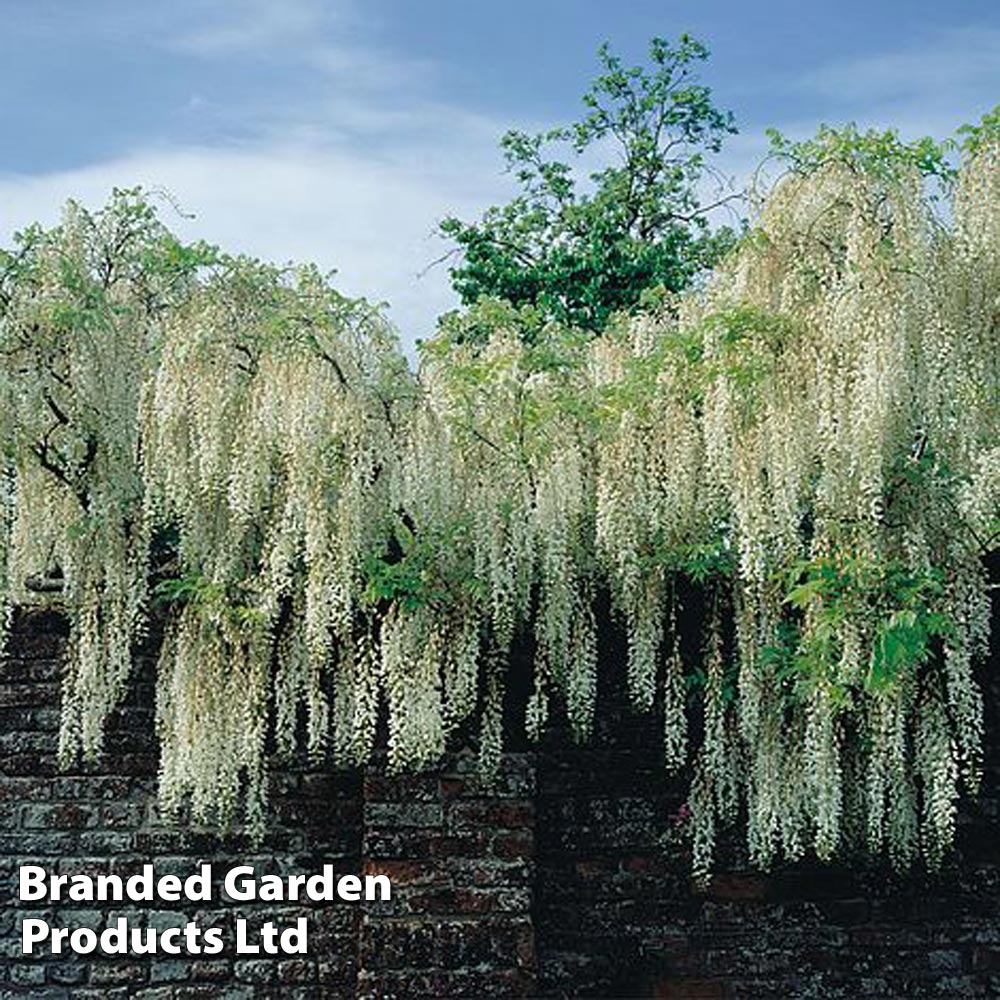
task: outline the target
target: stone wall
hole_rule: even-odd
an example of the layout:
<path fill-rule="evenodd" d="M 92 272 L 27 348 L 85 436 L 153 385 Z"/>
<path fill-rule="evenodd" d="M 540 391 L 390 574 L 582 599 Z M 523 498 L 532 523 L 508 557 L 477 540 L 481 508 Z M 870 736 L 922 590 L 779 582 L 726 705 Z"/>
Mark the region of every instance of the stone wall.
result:
<path fill-rule="evenodd" d="M 687 875 L 682 785 L 666 781 L 656 766 L 656 726 L 621 709 L 604 713 L 594 745 L 582 749 L 553 734 L 539 750 L 507 754 L 498 785 L 483 788 L 470 754 L 458 753 L 437 774 L 390 779 L 377 766 L 361 777 L 290 765 L 275 775 L 273 828 L 261 846 L 166 824 L 156 815 L 151 651 L 139 656 L 131 697 L 110 726 L 106 753 L 91 766 L 61 773 L 54 762 L 64 639 L 60 618 L 38 614 L 19 617 L 8 660 L 0 671 L 0 879 L 5 896 L 0 925 L 0 996 L 84 1000 L 276 997 L 629 996 L 693 998 L 892 998 L 1000 996 L 1000 690 L 996 669 L 987 674 L 990 740 L 983 794 L 962 819 L 958 851 L 941 874 L 894 876 L 877 867 L 797 866 L 762 875 L 747 869 L 734 842 L 723 870 L 706 890 L 693 885 Z M 33 862 L 61 872 L 132 872 L 151 860 L 159 872 L 188 873 L 207 860 L 218 874 L 239 862 L 277 873 L 311 872 L 330 862 L 342 873 L 388 873 L 394 884 L 391 902 L 365 904 L 215 904 L 207 913 L 186 907 L 118 910 L 88 904 L 38 910 L 60 925 L 100 927 L 127 911 L 142 925 L 163 927 L 189 919 L 226 928 L 240 915 L 254 923 L 308 916 L 309 956 L 249 959 L 229 954 L 201 958 L 21 957 L 16 866 Z M 613 679 L 604 704 L 617 703 Z"/>

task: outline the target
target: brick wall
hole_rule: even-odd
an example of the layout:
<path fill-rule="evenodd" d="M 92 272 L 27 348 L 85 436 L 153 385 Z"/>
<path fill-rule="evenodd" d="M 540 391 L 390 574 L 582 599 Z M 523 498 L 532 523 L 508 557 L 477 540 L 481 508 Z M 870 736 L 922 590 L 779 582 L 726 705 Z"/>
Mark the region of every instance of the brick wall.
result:
<path fill-rule="evenodd" d="M 994 601 L 994 649 L 980 676 L 986 696 L 984 777 L 979 798 L 963 807 L 955 851 L 941 872 L 898 875 L 862 857 L 840 865 L 786 864 L 765 875 L 749 868 L 738 833 L 720 846 L 719 872 L 706 889 L 689 880 L 689 842 L 681 815 L 688 781 L 668 781 L 657 767 L 657 720 L 636 717 L 626 708 L 624 669 L 615 676 L 613 641 L 603 651 L 597 739 L 587 749 L 573 745 L 556 729 L 537 757 L 535 925 L 539 991 L 545 996 L 610 996 L 742 1000 L 813 998 L 820 1000 L 917 1000 L 932 997 L 1000 997 L 1000 669 L 1000 596 Z M 993 579 L 1000 579 L 1000 565 L 993 565 Z"/>
<path fill-rule="evenodd" d="M 734 842 L 723 870 L 706 891 L 691 885 L 682 824 L 676 818 L 685 788 L 664 779 L 656 764 L 656 725 L 620 709 L 603 713 L 594 745 L 582 749 L 554 733 L 538 751 L 507 754 L 499 784 L 483 788 L 469 753 L 458 753 L 436 774 L 392 779 L 376 766 L 360 777 L 291 764 L 275 776 L 273 828 L 262 846 L 165 824 L 156 816 L 151 651 L 138 657 L 136 684 L 109 731 L 107 751 L 96 764 L 60 773 L 54 759 L 64 638 L 60 619 L 38 614 L 19 618 L 9 658 L 0 672 L 0 879 L 0 996 L 165 1000 L 206 997 L 642 996 L 760 1000 L 770 998 L 1000 997 L 1000 677 L 989 671 L 990 743 L 983 794 L 962 820 L 958 852 L 941 875 L 894 876 L 878 868 L 797 866 L 762 875 L 748 870 Z M 132 872 L 151 860 L 159 873 L 190 873 L 200 861 L 212 862 L 217 874 L 240 862 L 275 873 L 311 872 L 330 862 L 342 873 L 384 872 L 393 879 L 394 899 L 378 904 L 211 904 L 114 910 L 90 904 L 37 909 L 62 925 L 100 927 L 123 912 L 158 928 L 193 918 L 228 929 L 238 915 L 258 923 L 308 916 L 309 956 L 250 959 L 229 954 L 202 958 L 22 958 L 16 902 L 16 866 L 33 862 L 61 872 Z M 613 677 L 602 695 L 605 705 L 622 704 Z"/>
<path fill-rule="evenodd" d="M 552 739 L 537 760 L 535 923 L 539 992 L 547 996 L 624 996 L 718 1000 L 783 1000 L 787 998 L 906 1000 L 934 997 L 1000 997 L 1000 679 L 994 670 L 989 679 L 988 753 L 981 797 L 961 817 L 957 850 L 941 872 L 899 875 L 859 858 L 849 865 L 787 864 L 765 875 L 749 868 L 737 837 L 722 845 L 721 870 L 706 888 L 688 879 L 689 849 L 678 814 L 686 786 L 665 780 L 655 767 L 655 729 L 641 720 L 606 729 L 597 747 L 584 750 Z"/>
<path fill-rule="evenodd" d="M 439 997 L 527 996 L 536 994 L 534 936 L 531 911 L 534 879 L 534 764 L 527 754 L 506 756 L 500 780 L 489 790 L 483 788 L 472 755 L 459 755 L 442 774 L 389 778 L 375 770 L 365 777 L 363 849 L 366 871 L 388 873 L 396 890 L 394 899 L 363 915 L 360 937 L 358 992 L 362 996 Z"/>
<path fill-rule="evenodd" d="M 274 827 L 262 844 L 254 846 L 239 836 L 223 838 L 161 822 L 155 808 L 156 757 L 154 735 L 151 651 L 138 657 L 131 697 L 110 723 L 106 752 L 95 764 L 68 772 L 58 770 L 55 759 L 60 679 L 63 667 L 64 625 L 54 615 L 29 615 L 16 621 L 9 660 L 0 673 L 0 870 L 4 907 L 0 925 L 0 996 L 110 1000 L 134 996 L 150 1000 L 269 997 L 354 997 L 362 903 L 309 906 L 277 903 L 225 904 L 216 885 L 210 904 L 119 904 L 71 903 L 34 906 L 17 902 L 17 866 L 36 863 L 54 872 L 133 874 L 152 861 L 158 874 L 191 874 L 201 862 L 210 862 L 217 877 L 236 864 L 253 864 L 258 873 L 309 873 L 330 862 L 344 875 L 361 871 L 362 817 L 360 778 L 301 767 L 284 769 L 274 780 Z M 238 957 L 228 951 L 220 956 L 136 958 L 126 957 L 22 957 L 20 916 L 41 916 L 60 926 L 102 928 L 124 914 L 136 925 L 164 929 L 193 919 L 203 926 L 219 926 L 230 943 L 234 919 L 245 916 L 254 931 L 266 920 L 291 923 L 302 914 L 309 918 L 309 957 L 258 958 Z"/>

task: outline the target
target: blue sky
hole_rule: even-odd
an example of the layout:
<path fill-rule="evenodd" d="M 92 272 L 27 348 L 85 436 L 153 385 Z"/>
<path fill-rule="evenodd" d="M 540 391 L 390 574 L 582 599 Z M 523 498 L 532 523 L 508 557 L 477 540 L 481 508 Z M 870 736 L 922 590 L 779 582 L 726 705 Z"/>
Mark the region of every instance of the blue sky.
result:
<path fill-rule="evenodd" d="M 437 220 L 449 212 L 470 218 L 511 193 L 495 143 L 508 127 L 540 128 L 574 119 L 595 65 L 595 48 L 604 39 L 631 62 L 642 58 L 649 37 L 690 32 L 713 49 L 702 75 L 720 105 L 734 110 L 740 130 L 717 164 L 740 182 L 761 158 L 769 124 L 803 137 L 821 122 L 893 125 L 906 135 L 945 134 L 1000 102 L 1000 0 L 857 0 L 754 3 L 668 0 L 509 0 L 505 4 L 452 0 L 174 0 L 169 4 L 112 0 L 1 0 L 0 69 L 5 97 L 0 109 L 0 243 L 28 221 L 54 222 L 67 196 L 100 205 L 114 184 L 164 189 L 195 219 L 184 219 L 165 206 L 165 217 L 177 231 L 274 260 L 309 259 L 339 271 L 343 291 L 388 300 L 405 344 L 432 332 L 435 316 L 453 304 L 443 267 L 419 275 L 446 248 L 433 234 Z"/>

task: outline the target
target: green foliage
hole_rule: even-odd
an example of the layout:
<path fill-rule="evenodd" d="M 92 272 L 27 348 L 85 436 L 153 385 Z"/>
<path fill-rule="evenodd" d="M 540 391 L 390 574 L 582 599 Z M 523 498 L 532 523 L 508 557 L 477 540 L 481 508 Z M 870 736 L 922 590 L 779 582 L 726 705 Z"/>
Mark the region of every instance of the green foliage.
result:
<path fill-rule="evenodd" d="M 1000 137 L 1000 103 L 984 114 L 978 123 L 962 125 L 957 131 L 962 151 L 967 155 L 974 155 L 988 143 L 997 141 Z"/>
<path fill-rule="evenodd" d="M 751 419 L 785 349 L 801 330 L 789 316 L 745 303 L 708 312 L 699 323 L 688 326 L 673 325 L 666 328 L 647 352 L 627 358 L 621 378 L 603 387 L 599 395 L 602 406 L 608 414 L 630 409 L 641 411 L 655 400 L 656 388 L 665 373 L 669 374 L 683 401 L 697 411 L 703 404 L 706 393 L 713 384 L 723 381 L 737 392 L 735 396 L 746 419 Z M 617 333 L 612 329 L 605 335 L 613 338 Z"/>
<path fill-rule="evenodd" d="M 719 527 L 715 537 L 704 542 L 674 545 L 673 557 L 669 562 L 674 570 L 696 585 L 701 587 L 714 586 L 731 579 L 736 569 L 736 554 L 729 531 L 724 525 Z"/>
<path fill-rule="evenodd" d="M 589 338 L 585 331 L 546 318 L 534 304 L 515 305 L 502 299 L 482 297 L 469 309 L 447 315 L 442 320 L 437 337 L 419 344 L 425 370 L 447 384 L 461 418 L 462 430 L 496 451 L 522 452 L 522 459 L 534 460 L 553 445 L 548 429 L 566 418 L 593 429 L 596 418 L 596 399 L 584 376 Z M 528 391 L 528 384 L 545 385 L 545 391 Z M 502 350 L 482 350 L 483 346 L 504 344 Z M 489 421 L 482 422 L 483 410 L 490 412 Z M 508 400 L 506 406 L 495 405 L 502 399 Z"/>
<path fill-rule="evenodd" d="M 468 223 L 450 216 L 440 226 L 441 235 L 455 242 L 462 262 L 450 271 L 455 289 L 467 306 L 486 295 L 536 307 L 541 314 L 595 333 L 603 330 L 613 312 L 635 307 L 648 289 L 680 290 L 709 267 L 733 244 L 733 233 L 725 228 L 711 233 L 695 187 L 708 169 L 706 154 L 718 151 L 725 136 L 736 131 L 731 114 L 715 108 L 708 88 L 696 82 L 695 68 L 709 56 L 706 46 L 684 34 L 675 45 L 654 37 L 649 48 L 649 66 L 627 66 L 604 45 L 598 50 L 602 71 L 583 98 L 587 113 L 576 124 L 533 135 L 518 131 L 507 132 L 500 143 L 508 166 L 522 191 L 506 205 L 491 207 L 479 222 Z M 551 146 L 578 157 L 603 148 L 609 142 L 620 162 L 589 174 L 589 185 L 581 184 L 573 165 L 549 154 Z"/>
<path fill-rule="evenodd" d="M 923 177 L 934 177 L 947 182 L 954 181 L 956 170 L 948 159 L 950 144 L 925 136 L 909 142 L 902 141 L 896 129 L 869 129 L 863 132 L 852 122 L 840 128 L 821 125 L 815 137 L 799 142 L 791 141 L 775 128 L 767 129 L 770 142 L 770 154 L 787 161 L 795 172 L 808 173 L 827 163 L 841 163 L 873 177 L 884 180 L 897 179 L 902 171 L 915 168 Z"/>
<path fill-rule="evenodd" d="M 162 607 L 177 609 L 190 605 L 198 609 L 198 613 L 208 620 L 223 620 L 240 632 L 263 631 L 268 625 L 266 617 L 253 605 L 250 594 L 246 593 L 244 588 L 213 582 L 196 570 L 180 576 L 164 578 L 152 590 L 152 596 L 155 602 Z"/>
<path fill-rule="evenodd" d="M 760 865 L 813 848 L 821 858 L 860 838 L 905 865 L 920 851 L 934 863 L 952 838 L 959 781 L 976 788 L 983 704 L 973 671 L 989 645 L 989 593 L 980 558 L 999 544 L 1000 450 L 997 446 L 997 163 L 987 122 L 975 136 L 945 219 L 931 218 L 926 189 L 947 178 L 936 148 L 900 143 L 894 134 L 822 133 L 811 147 L 782 147 L 800 171 L 777 185 L 755 232 L 695 294 L 673 295 L 666 283 L 636 291 L 642 316 L 620 315 L 596 338 L 587 271 L 562 275 L 582 299 L 477 295 L 471 308 L 445 317 L 413 377 L 377 308 L 339 295 L 315 267 L 280 268 L 176 241 L 135 194 L 118 193 L 103 213 L 71 206 L 58 230 L 30 229 L 0 263 L 0 604 L 45 600 L 27 581 L 58 578 L 73 633 L 63 718 L 63 760 L 98 749 L 104 721 L 121 698 L 150 594 L 168 610 L 157 691 L 164 807 L 190 802 L 195 820 L 230 817 L 238 800 L 262 818 L 270 731 L 290 751 L 305 719 L 309 751 L 352 764 L 369 760 L 384 718 L 392 768 L 430 766 L 475 718 L 484 770 L 500 760 L 509 670 L 531 672 L 525 731 L 540 737 L 556 704 L 581 738 L 592 731 L 602 669 L 598 594 L 606 593 L 624 636 L 625 681 L 635 710 L 662 712 L 664 765 L 693 768 L 694 868 L 708 871 L 717 825 L 745 814 L 750 857 Z M 656 127 L 709 149 L 726 130 L 700 87 L 685 93 L 660 74 L 705 57 L 694 42 L 677 49 L 653 46 L 654 71 L 628 70 L 608 54 L 584 123 L 553 138 L 579 150 L 616 132 L 645 136 L 627 155 L 657 171 Z M 596 174 L 597 193 L 577 196 L 571 173 L 523 136 L 508 143 L 528 195 L 544 206 L 518 234 L 558 252 L 574 246 L 570 226 L 601 210 L 613 221 L 630 194 L 619 168 Z M 683 198 L 689 161 L 678 153 L 680 174 L 663 172 L 654 198 Z M 529 641 L 533 663 L 511 657 Z"/>
<path fill-rule="evenodd" d="M 450 312 L 442 317 L 436 337 L 420 342 L 421 355 L 427 359 L 453 365 L 468 360 L 470 372 L 480 370 L 486 375 L 488 363 L 473 351 L 462 353 L 457 348 L 482 346 L 503 332 L 513 334 L 525 347 L 519 354 L 519 365 L 527 373 L 553 372 L 578 367 L 583 359 L 588 338 L 584 331 L 564 323 L 552 321 L 532 302 L 516 305 L 502 298 L 482 296 L 467 310 Z"/>
<path fill-rule="evenodd" d="M 370 554 L 365 557 L 362 570 L 365 581 L 364 598 L 372 608 L 394 605 L 409 613 L 428 606 L 438 610 L 446 609 L 450 603 L 478 595 L 483 587 L 463 561 L 451 565 L 443 554 L 461 551 L 467 539 L 469 526 L 466 521 L 460 520 L 417 536 L 404 519 L 396 518 L 392 550 L 378 555 Z"/>
<path fill-rule="evenodd" d="M 934 641 L 946 639 L 952 632 L 950 617 L 940 610 L 946 592 L 943 572 L 936 568 L 918 571 L 896 561 L 884 562 L 860 555 L 840 553 L 797 563 L 787 575 L 788 588 L 783 602 L 809 618 L 808 634 L 798 640 L 794 655 L 788 664 L 797 681 L 807 686 L 823 682 L 841 704 L 848 702 L 851 688 L 859 686 L 871 694 L 886 691 L 914 676 L 915 671 L 930 657 Z M 848 624 L 871 632 L 870 653 L 865 663 L 845 655 L 844 638 Z"/>
<path fill-rule="evenodd" d="M 762 402 L 762 393 L 766 392 L 780 360 L 801 329 L 789 316 L 744 303 L 708 314 L 703 321 L 699 334 L 710 349 L 702 348 L 702 362 L 697 385 L 699 396 L 713 383 L 723 379 L 734 391 L 745 420 L 750 421 Z"/>

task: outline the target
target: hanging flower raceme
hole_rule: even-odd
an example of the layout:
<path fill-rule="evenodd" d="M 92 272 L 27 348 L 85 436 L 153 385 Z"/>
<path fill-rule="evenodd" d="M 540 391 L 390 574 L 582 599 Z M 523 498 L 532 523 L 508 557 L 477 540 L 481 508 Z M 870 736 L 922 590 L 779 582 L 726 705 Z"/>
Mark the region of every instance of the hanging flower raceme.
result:
<path fill-rule="evenodd" d="M 385 538 L 395 463 L 394 425 L 409 381 L 386 326 L 368 306 L 341 297 L 311 268 L 290 273 L 246 259 L 227 260 L 166 326 L 161 360 L 145 411 L 147 504 L 152 520 L 176 534 L 177 564 L 159 593 L 183 609 L 171 627 L 159 668 L 161 731 L 166 747 L 160 792 L 168 804 L 190 799 L 199 818 L 211 818 L 217 805 L 228 820 L 242 781 L 249 781 L 252 801 L 262 802 L 267 705 L 272 691 L 272 645 L 279 747 L 294 746 L 299 705 L 305 707 L 309 750 L 351 746 L 362 728 L 362 756 L 375 728 L 370 701 L 377 696 L 376 664 L 360 652 L 372 627 L 363 616 L 363 563 Z M 204 710 L 204 704 L 228 705 L 233 681 L 228 661 L 243 677 L 235 703 L 220 713 Z M 200 669 L 202 659 L 218 668 Z"/>
<path fill-rule="evenodd" d="M 416 535 L 455 539 L 440 550 L 451 565 L 443 574 L 456 581 L 442 593 L 479 637 L 483 679 L 476 683 L 477 658 L 469 658 L 462 691 L 482 690 L 481 755 L 486 768 L 495 766 L 508 660 L 516 635 L 530 629 L 535 646 L 533 691 L 528 701 L 526 721 L 529 734 L 536 739 L 545 727 L 553 697 L 563 698 L 575 733 L 584 737 L 591 728 L 596 688 L 596 639 L 593 612 L 593 412 L 586 376 L 584 343 L 571 331 L 539 323 L 532 314 L 486 300 L 448 327 L 426 348 L 423 375 L 425 416 L 414 424 L 415 440 L 407 482 L 417 485 L 429 475 L 442 486 L 434 508 L 404 496 L 403 507 L 412 514 Z M 524 323 L 535 329 L 530 339 L 523 336 Z M 420 469 L 419 461 L 434 454 L 431 464 Z"/>
<path fill-rule="evenodd" d="M 746 787 L 751 851 L 763 864 L 779 849 L 794 857 L 809 843 L 821 857 L 859 841 L 905 865 L 919 850 L 935 862 L 952 838 L 959 782 L 974 792 L 979 774 L 981 699 L 971 668 L 986 652 L 989 606 L 982 565 L 988 534 L 978 510 L 992 507 L 984 483 L 1000 428 L 997 403 L 999 342 L 994 313 L 968 304 L 997 300 L 996 247 L 978 248 L 970 266 L 971 245 L 990 233 L 997 202 L 983 197 L 986 149 L 976 154 L 958 180 L 956 223 L 951 231 L 930 211 L 916 167 L 881 173 L 835 158 L 779 183 L 750 239 L 718 272 L 699 306 L 689 305 L 690 321 L 701 325 L 709 378 L 703 424 L 712 480 L 725 484 L 740 561 L 734 585 L 740 728 L 749 767 Z"/>
<path fill-rule="evenodd" d="M 137 191 L 116 191 L 108 207 L 94 215 L 71 201 L 60 225 L 48 232 L 36 226 L 18 235 L 15 250 L 0 255 L 0 442 L 4 462 L 0 475 L 0 605 L 55 600 L 68 610 L 71 629 L 68 671 L 65 683 L 60 751 L 65 761 L 98 751 L 106 718 L 121 697 L 131 664 L 131 645 L 142 626 L 145 614 L 149 525 L 143 510 L 144 485 L 139 466 L 139 414 L 144 387 L 155 363 L 163 316 L 189 295 L 197 268 L 212 259 L 212 250 L 201 245 L 183 246 L 166 230 Z"/>

